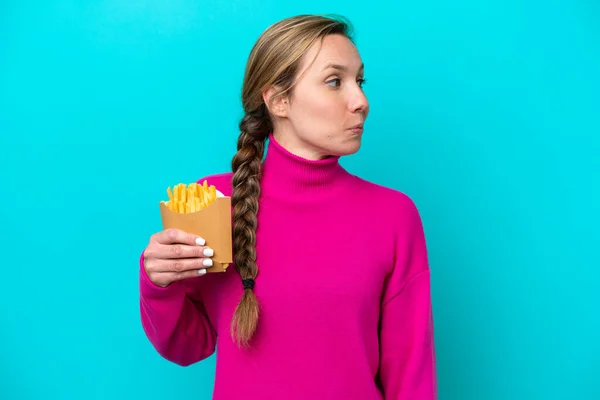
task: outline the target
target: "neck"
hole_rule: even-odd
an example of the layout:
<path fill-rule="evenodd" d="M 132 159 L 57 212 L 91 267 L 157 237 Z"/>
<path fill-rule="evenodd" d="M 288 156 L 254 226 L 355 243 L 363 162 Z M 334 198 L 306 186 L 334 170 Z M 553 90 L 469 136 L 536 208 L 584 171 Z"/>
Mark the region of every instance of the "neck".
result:
<path fill-rule="evenodd" d="M 292 153 L 278 142 L 272 134 L 270 134 L 265 158 L 262 167 L 261 190 L 264 195 L 272 196 L 282 196 L 296 199 L 309 198 L 314 198 L 318 192 L 328 192 L 350 176 L 339 163 L 339 156 L 334 156 L 318 160 L 311 160 Z"/>
<path fill-rule="evenodd" d="M 303 146 L 298 138 L 293 135 L 286 135 L 281 133 L 282 129 L 276 130 L 271 135 L 274 141 L 281 147 L 285 148 L 288 152 L 292 153 L 301 158 L 308 160 L 318 160 L 328 158 L 328 156 L 319 153 L 316 149 L 312 149 L 308 146 Z"/>

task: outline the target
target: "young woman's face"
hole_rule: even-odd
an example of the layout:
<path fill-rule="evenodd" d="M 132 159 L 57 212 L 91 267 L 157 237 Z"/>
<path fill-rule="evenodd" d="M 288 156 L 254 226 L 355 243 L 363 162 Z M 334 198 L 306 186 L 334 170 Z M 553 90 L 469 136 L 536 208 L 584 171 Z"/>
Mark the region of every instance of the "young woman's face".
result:
<path fill-rule="evenodd" d="M 341 156 L 355 153 L 360 148 L 363 126 L 369 111 L 369 103 L 362 89 L 364 73 L 362 60 L 354 44 L 343 35 L 328 35 L 321 42 L 317 41 L 303 58 L 298 71 L 298 80 L 292 91 L 291 97 L 279 103 L 280 117 L 274 120 L 274 133 L 276 140 L 290 151 L 302 157 L 315 160 L 331 156 Z"/>

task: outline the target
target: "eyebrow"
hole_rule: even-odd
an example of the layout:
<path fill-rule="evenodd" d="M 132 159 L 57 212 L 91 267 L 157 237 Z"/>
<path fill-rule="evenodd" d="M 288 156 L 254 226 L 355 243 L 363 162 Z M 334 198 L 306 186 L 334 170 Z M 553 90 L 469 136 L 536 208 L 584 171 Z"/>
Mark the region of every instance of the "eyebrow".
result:
<path fill-rule="evenodd" d="M 331 68 L 334 69 L 344 72 L 347 72 L 348 68 L 346 66 L 338 64 L 333 63 L 329 63 L 324 66 L 323 70 L 326 70 Z M 359 72 L 363 70 L 364 70 L 364 63 L 362 63 L 359 69 Z"/>

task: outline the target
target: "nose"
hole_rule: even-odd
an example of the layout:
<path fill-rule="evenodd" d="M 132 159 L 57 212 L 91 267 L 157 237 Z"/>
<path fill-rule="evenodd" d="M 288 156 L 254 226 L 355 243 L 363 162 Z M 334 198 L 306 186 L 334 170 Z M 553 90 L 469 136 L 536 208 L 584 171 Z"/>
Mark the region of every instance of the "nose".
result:
<path fill-rule="evenodd" d="M 362 113 L 365 119 L 369 109 L 369 104 L 365 94 L 360 86 L 356 86 L 352 92 L 348 103 L 349 109 L 353 113 Z"/>

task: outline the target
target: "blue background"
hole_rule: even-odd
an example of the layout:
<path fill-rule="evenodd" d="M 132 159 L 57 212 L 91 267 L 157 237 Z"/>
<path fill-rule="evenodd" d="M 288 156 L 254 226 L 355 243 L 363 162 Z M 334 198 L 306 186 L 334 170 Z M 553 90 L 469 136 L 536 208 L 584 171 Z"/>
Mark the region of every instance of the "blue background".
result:
<path fill-rule="evenodd" d="M 366 64 L 366 91 L 372 107 L 361 152 L 342 161 L 353 173 L 408 193 L 420 208 L 428 239 L 433 280 L 440 400 L 600 399 L 599 283 L 600 172 L 600 6 L 594 0 L 365 2 L 304 0 L 297 5 L 274 0 L 202 1 L 4 1 L 0 5 L 0 152 L 1 182 L 0 399 L 210 399 L 215 358 L 184 369 L 165 361 L 153 351 L 140 326 L 138 310 L 138 258 L 150 235 L 161 228 L 157 203 L 166 196 L 166 186 L 230 169 L 241 111 L 239 96 L 246 56 L 260 32 L 276 20 L 299 13 L 341 13 L 355 23 L 358 47 Z"/>

